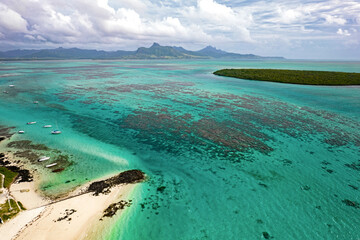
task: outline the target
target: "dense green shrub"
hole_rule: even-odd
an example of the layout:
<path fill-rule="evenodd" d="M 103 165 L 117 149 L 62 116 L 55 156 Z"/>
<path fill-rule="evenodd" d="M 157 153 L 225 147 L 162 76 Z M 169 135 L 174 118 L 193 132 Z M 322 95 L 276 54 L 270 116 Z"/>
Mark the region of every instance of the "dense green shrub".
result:
<path fill-rule="evenodd" d="M 4 167 L 0 167 L 0 174 L 3 174 L 5 177 L 4 182 L 4 186 L 5 188 L 9 188 L 11 184 L 15 178 L 18 174 L 9 170 L 8 169 Z"/>
<path fill-rule="evenodd" d="M 360 73 L 333 72 L 323 71 L 315 71 L 293 70 L 266 69 L 265 69 L 225 69 L 214 72 L 215 75 L 238 78 L 243 79 L 265 81 L 277 82 L 297 84 L 316 85 L 360 85 Z"/>

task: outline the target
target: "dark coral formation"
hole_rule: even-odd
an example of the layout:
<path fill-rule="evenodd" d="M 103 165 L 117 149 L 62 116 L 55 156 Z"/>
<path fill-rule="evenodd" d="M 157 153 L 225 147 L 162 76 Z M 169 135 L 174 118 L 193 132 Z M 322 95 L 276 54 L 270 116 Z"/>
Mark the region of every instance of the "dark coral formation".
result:
<path fill-rule="evenodd" d="M 353 169 L 353 170 L 360 171 L 360 160 L 357 161 L 359 162 L 354 162 L 350 164 L 345 164 L 346 167 Z"/>
<path fill-rule="evenodd" d="M 14 156 L 27 159 L 32 163 L 36 163 L 38 160 L 40 156 L 40 155 L 30 150 L 25 150 L 23 151 L 16 151 L 14 154 Z"/>
<path fill-rule="evenodd" d="M 73 164 L 73 162 L 69 160 L 69 156 L 67 155 L 63 155 L 61 154 L 57 156 L 54 161 L 55 162 L 57 163 L 57 167 L 61 167 L 58 169 L 63 169 L 63 170 L 67 168 Z M 60 172 L 62 171 L 58 171 L 56 172 Z"/>
<path fill-rule="evenodd" d="M 310 187 L 306 185 L 304 186 L 303 187 L 302 185 L 301 190 L 305 190 L 306 191 L 310 190 Z"/>
<path fill-rule="evenodd" d="M 272 238 L 268 232 L 263 232 L 262 234 L 265 239 L 269 239 L 273 238 L 273 236 Z"/>
<path fill-rule="evenodd" d="M 353 185 L 349 184 L 348 186 L 355 190 L 358 190 L 359 188 Z"/>
<path fill-rule="evenodd" d="M 32 150 L 42 150 L 46 151 L 50 150 L 46 145 L 42 144 L 34 144 L 29 140 L 21 140 L 19 141 L 13 141 L 7 144 L 7 147 L 19 149 Z"/>
<path fill-rule="evenodd" d="M 108 179 L 91 183 L 87 190 L 87 192 L 94 192 L 94 195 L 105 194 L 110 192 L 111 187 L 122 184 L 127 183 L 136 183 L 144 180 L 145 179 L 145 175 L 142 171 L 138 170 L 128 170 Z"/>
<path fill-rule="evenodd" d="M 27 159 L 30 163 L 38 165 L 41 164 L 43 165 L 48 163 L 42 163 L 38 162 L 38 158 L 39 159 L 41 155 L 46 155 L 50 152 L 57 155 L 56 157 L 52 158 L 53 162 L 57 163 L 58 170 L 59 169 L 65 169 L 73 164 L 74 163 L 70 160 L 68 155 L 62 154 L 60 153 L 62 152 L 56 149 L 52 149 L 43 144 L 35 144 L 31 141 L 27 140 L 22 140 L 20 141 L 13 141 L 7 144 L 7 147 L 12 148 L 18 150 L 14 152 L 14 156 Z M 57 171 L 54 172 L 62 172 L 59 170 Z"/>
<path fill-rule="evenodd" d="M 205 117 L 196 121 L 190 121 L 193 118 L 191 114 L 187 114 L 176 116 L 168 113 L 166 109 L 161 109 L 166 112 L 160 113 L 149 111 L 135 111 L 134 114 L 129 115 L 122 121 L 121 126 L 127 128 L 135 129 L 141 131 L 139 136 L 143 139 L 147 139 L 149 135 L 158 137 L 160 139 L 153 145 L 161 145 L 160 141 L 164 139 L 176 141 L 180 141 L 185 144 L 188 143 L 192 143 L 192 145 L 205 145 L 220 146 L 227 152 L 243 152 L 253 149 L 264 153 L 268 153 L 273 150 L 263 141 L 269 139 L 268 137 L 262 134 L 249 131 L 249 128 L 232 121 L 227 121 L 219 122 L 209 117 Z"/>
<path fill-rule="evenodd" d="M 360 204 L 358 202 L 349 200 L 348 199 L 345 199 L 341 201 L 346 204 L 348 206 L 353 207 L 357 209 L 358 209 L 360 208 Z"/>
<path fill-rule="evenodd" d="M 163 193 L 166 187 L 167 186 L 161 186 L 157 188 L 157 191 Z"/>
<path fill-rule="evenodd" d="M 10 138 L 14 133 L 12 132 L 10 131 L 16 127 L 9 127 L 1 126 L 0 124 L 0 142 L 5 139 Z"/>
<path fill-rule="evenodd" d="M 0 153 L 0 165 L 5 167 L 11 171 L 14 172 L 18 173 L 18 174 L 15 180 L 19 182 L 29 182 L 33 181 L 33 177 L 29 170 L 20 168 L 21 167 L 16 166 L 12 166 L 10 161 L 7 160 L 4 153 Z M 2 136 L 0 140 L 1 141 L 5 139 L 9 138 L 14 134 L 9 131 L 15 127 L 7 127 L 0 126 L 0 136 Z"/>

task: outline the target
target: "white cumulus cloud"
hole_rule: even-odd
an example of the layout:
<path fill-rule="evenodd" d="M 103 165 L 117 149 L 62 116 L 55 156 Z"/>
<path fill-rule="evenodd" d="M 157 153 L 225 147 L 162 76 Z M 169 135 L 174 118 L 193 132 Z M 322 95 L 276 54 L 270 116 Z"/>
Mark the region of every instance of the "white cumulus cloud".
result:
<path fill-rule="evenodd" d="M 164 45 L 181 45 L 195 50 L 210 44 L 229 51 L 263 54 L 270 54 L 282 47 L 292 53 L 294 49 L 307 45 L 313 47 L 318 45 L 323 48 L 328 44 L 335 46 L 345 45 L 344 36 L 349 40 L 354 39 L 351 46 L 359 45 L 360 24 L 360 7 L 359 0 L 295 0 L 291 1 L 281 0 L 185 0 L 73 0 L 69 1 L 59 0 L 0 0 L 0 36 L 2 45 L 25 46 L 65 46 L 69 47 L 74 46 L 85 48 L 115 49 L 134 48 L 157 42 Z M 261 52 L 251 52 L 253 49 L 261 49 Z"/>
<path fill-rule="evenodd" d="M 325 14 L 324 17 L 327 23 L 331 24 L 344 25 L 346 23 L 346 19 L 339 17 L 334 16 Z"/>
<path fill-rule="evenodd" d="M 344 29 L 346 30 L 344 30 L 340 28 L 339 28 L 337 32 L 337 34 L 346 36 L 350 36 L 351 35 L 348 30 Z"/>
<path fill-rule="evenodd" d="M 27 21 L 17 12 L 11 9 L 7 6 L 1 3 L 0 4 L 0 28 L 13 32 L 27 32 Z"/>

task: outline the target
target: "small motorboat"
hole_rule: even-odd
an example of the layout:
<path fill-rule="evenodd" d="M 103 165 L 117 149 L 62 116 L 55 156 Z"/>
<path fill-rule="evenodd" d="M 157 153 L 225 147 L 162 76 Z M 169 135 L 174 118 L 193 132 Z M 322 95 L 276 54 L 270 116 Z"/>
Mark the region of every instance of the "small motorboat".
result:
<path fill-rule="evenodd" d="M 37 160 L 40 162 L 45 161 L 50 159 L 50 157 L 44 156 L 41 157 Z"/>
<path fill-rule="evenodd" d="M 48 165 L 44 166 L 47 168 L 49 168 L 57 165 L 57 163 L 53 163 Z"/>
<path fill-rule="evenodd" d="M 53 126 L 51 125 L 44 125 L 43 128 L 51 128 Z"/>
<path fill-rule="evenodd" d="M 8 94 L 10 92 L 6 91 L 3 91 L 3 93 Z"/>
<path fill-rule="evenodd" d="M 38 104 L 40 102 L 36 101 L 33 101 L 34 104 Z"/>
<path fill-rule="evenodd" d="M 54 130 L 50 133 L 53 134 L 61 134 L 61 131 L 59 130 Z"/>
<path fill-rule="evenodd" d="M 28 122 L 27 125 L 37 124 L 36 123 L 35 121 L 34 121 L 32 122 Z"/>
<path fill-rule="evenodd" d="M 20 134 L 24 134 L 26 132 L 22 130 L 19 130 L 18 133 Z"/>
<path fill-rule="evenodd" d="M 65 168 L 59 168 L 51 171 L 55 173 L 61 172 L 65 170 Z"/>
<path fill-rule="evenodd" d="M 10 88 L 12 88 L 16 85 L 9 85 Z"/>

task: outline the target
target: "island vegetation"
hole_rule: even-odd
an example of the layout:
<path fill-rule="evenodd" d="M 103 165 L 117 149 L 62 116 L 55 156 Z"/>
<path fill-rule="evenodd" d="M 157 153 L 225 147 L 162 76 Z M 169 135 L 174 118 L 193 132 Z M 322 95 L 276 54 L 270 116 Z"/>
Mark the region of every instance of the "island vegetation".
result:
<path fill-rule="evenodd" d="M 15 200 L 11 199 L 9 199 L 9 200 L 2 204 L 0 204 L 0 223 L 2 223 L 10 219 L 19 213 L 21 208 L 17 205 Z"/>
<path fill-rule="evenodd" d="M 241 79 L 254 80 L 276 82 L 296 84 L 313 85 L 360 85 L 360 73 L 335 72 L 327 71 L 316 71 L 294 70 L 267 69 L 222 69 L 214 72 L 215 75 L 238 78 Z"/>
<path fill-rule="evenodd" d="M 4 202 L 0 202 L 0 223 L 2 223 L 15 216 L 16 215 L 24 208 L 20 202 L 16 203 L 16 201 L 10 197 L 7 197 L 7 200 Z M 8 190 L 10 186 L 15 179 L 18 175 L 18 173 L 12 171 L 4 167 L 0 166 L 0 194 L 3 194 L 8 195 Z M 5 198 L 0 198 L 1 199 L 3 200 Z"/>
<path fill-rule="evenodd" d="M 18 173 L 12 171 L 4 167 L 0 166 L 0 188 L 4 187 L 6 188 L 10 188 L 10 186 L 15 179 L 17 177 Z M 1 173 L 4 177 L 4 181 L 2 184 L 2 180 Z"/>

